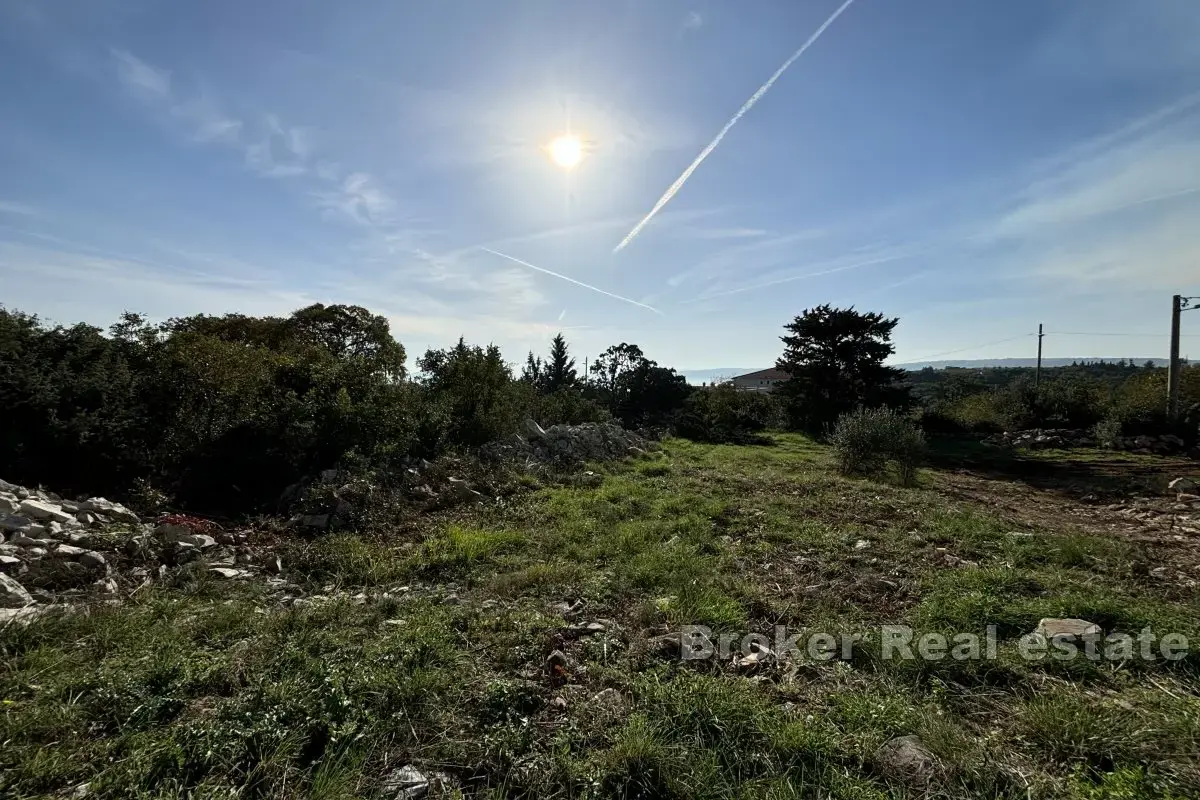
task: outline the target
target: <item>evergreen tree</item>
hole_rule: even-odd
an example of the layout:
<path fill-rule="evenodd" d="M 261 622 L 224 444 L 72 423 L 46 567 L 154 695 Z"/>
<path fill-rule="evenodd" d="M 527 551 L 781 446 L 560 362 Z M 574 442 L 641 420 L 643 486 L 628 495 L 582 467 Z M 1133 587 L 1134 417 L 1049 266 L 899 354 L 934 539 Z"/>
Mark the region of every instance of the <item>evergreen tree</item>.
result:
<path fill-rule="evenodd" d="M 568 346 L 561 331 L 552 340 L 549 358 L 545 365 L 543 376 L 543 391 L 552 392 L 573 386 L 578 378 L 574 359 L 569 357 Z"/>
<path fill-rule="evenodd" d="M 858 407 L 903 406 L 908 403 L 908 390 L 900 385 L 905 373 L 901 369 L 885 366 L 884 361 L 895 352 L 890 337 L 899 318 L 888 319 L 877 313 L 862 313 L 854 310 L 834 308 L 826 304 L 805 311 L 784 327 L 789 333 L 781 338 L 786 348 L 775 366 L 791 376 L 778 390 L 788 408 L 793 426 L 818 431 L 836 421 L 839 415 Z"/>

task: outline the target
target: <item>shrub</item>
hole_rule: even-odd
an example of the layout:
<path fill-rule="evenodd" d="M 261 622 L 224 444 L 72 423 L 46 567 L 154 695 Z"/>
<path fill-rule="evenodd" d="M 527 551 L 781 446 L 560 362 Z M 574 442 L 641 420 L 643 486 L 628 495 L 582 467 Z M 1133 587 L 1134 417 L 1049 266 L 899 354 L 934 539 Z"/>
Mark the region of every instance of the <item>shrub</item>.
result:
<path fill-rule="evenodd" d="M 842 415 L 838 420 L 830 437 L 838 463 L 839 470 L 845 474 L 872 475 L 882 474 L 889 463 L 895 464 L 904 483 L 912 484 L 916 470 L 923 458 L 926 446 L 924 434 L 909 418 L 888 408 L 859 409 Z"/>
<path fill-rule="evenodd" d="M 781 423 L 781 415 L 777 401 L 770 394 L 740 391 L 727 383 L 707 389 L 696 390 L 686 403 L 677 420 L 676 434 L 697 441 L 720 443 L 752 443 L 758 441 L 758 434 L 765 429 Z"/>
<path fill-rule="evenodd" d="M 1122 421 L 1117 414 L 1111 412 L 1093 427 L 1093 436 L 1101 446 L 1110 448 L 1114 447 L 1122 434 L 1123 426 Z"/>

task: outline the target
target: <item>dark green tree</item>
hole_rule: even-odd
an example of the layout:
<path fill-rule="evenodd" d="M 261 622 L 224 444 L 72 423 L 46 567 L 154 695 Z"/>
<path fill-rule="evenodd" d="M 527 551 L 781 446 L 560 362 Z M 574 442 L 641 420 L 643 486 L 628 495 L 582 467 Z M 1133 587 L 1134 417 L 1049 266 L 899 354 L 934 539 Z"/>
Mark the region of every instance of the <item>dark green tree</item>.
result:
<path fill-rule="evenodd" d="M 540 357 L 536 357 L 531 350 L 527 355 L 527 360 L 522 370 L 521 380 L 529 384 L 536 389 L 540 389 L 543 383 L 544 377 L 544 366 Z"/>
<path fill-rule="evenodd" d="M 786 346 L 775 367 L 791 375 L 777 390 L 784 402 L 792 425 L 805 430 L 820 431 L 833 423 L 841 414 L 858 407 L 903 406 L 908 403 L 908 392 L 900 383 L 905 376 L 902 370 L 883 364 L 894 351 L 891 336 L 899 318 L 885 318 L 882 314 L 858 312 L 852 308 L 842 309 L 825 304 L 805 311 L 784 327 L 788 334 L 780 338 Z"/>
<path fill-rule="evenodd" d="M 598 387 L 607 393 L 611 407 L 615 409 L 621 403 L 620 388 L 620 379 L 627 373 L 646 361 L 643 351 L 637 345 L 625 343 L 608 347 L 591 365 L 590 370 L 596 377 Z"/>
<path fill-rule="evenodd" d="M 574 359 L 569 356 L 568 345 L 561 331 L 552 340 L 549 357 L 545 365 L 544 377 L 542 390 L 548 393 L 571 387 L 575 384 L 578 378 Z"/>

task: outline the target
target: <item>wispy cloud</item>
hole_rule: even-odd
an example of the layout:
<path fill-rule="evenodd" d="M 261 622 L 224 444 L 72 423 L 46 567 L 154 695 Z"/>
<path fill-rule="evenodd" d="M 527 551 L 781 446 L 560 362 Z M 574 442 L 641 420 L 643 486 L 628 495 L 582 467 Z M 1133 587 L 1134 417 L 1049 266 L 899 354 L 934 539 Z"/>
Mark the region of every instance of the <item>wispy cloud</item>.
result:
<path fill-rule="evenodd" d="M 489 248 L 483 247 L 479 249 L 544 274 L 552 276 L 589 290 L 626 303 L 643 308 L 661 315 L 661 311 L 651 306 L 599 288 L 547 269 L 536 266 L 528 262 Z"/>
<path fill-rule="evenodd" d="M 716 240 L 727 239 L 753 239 L 768 235 L 768 231 L 760 228 L 738 227 L 734 228 L 693 228 L 688 231 L 689 235 L 697 239 L 712 239 Z"/>
<path fill-rule="evenodd" d="M 618 252 L 628 245 L 654 217 L 678 192 L 694 172 L 715 149 L 727 134 L 754 105 L 763 97 L 790 66 L 814 44 L 831 24 L 855 1 L 846 0 L 776 71 L 742 106 L 674 183 L 666 191 L 647 214 L 613 250 Z"/>
<path fill-rule="evenodd" d="M 38 213 L 36 209 L 31 206 L 25 204 L 0 200 L 0 214 L 5 214 L 21 216 L 36 216 Z"/>
<path fill-rule="evenodd" d="M 697 30 L 703 26 L 705 21 L 701 13 L 695 10 L 691 10 L 685 16 L 682 25 L 683 31 L 692 31 Z"/>
<path fill-rule="evenodd" d="M 709 293 L 689 300 L 681 301 L 685 305 L 768 288 L 784 284 L 863 268 L 917 257 L 933 251 L 935 247 L 916 248 L 906 248 L 900 252 L 895 252 L 866 259 L 850 260 L 842 259 L 826 262 L 829 266 L 813 269 L 814 265 L 808 265 L 803 271 L 756 283 L 746 285 L 723 291 Z"/>
<path fill-rule="evenodd" d="M 168 98 L 171 93 L 171 72 L 156 68 L 124 50 L 112 49 L 111 53 L 117 64 L 118 77 L 124 85 L 134 91 L 160 98 Z"/>

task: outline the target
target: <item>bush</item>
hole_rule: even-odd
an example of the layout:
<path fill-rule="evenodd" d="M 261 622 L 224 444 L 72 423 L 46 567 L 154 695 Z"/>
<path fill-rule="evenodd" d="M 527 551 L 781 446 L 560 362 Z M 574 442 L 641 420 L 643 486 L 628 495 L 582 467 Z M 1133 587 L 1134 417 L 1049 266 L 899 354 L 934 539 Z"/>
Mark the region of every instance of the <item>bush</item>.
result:
<path fill-rule="evenodd" d="M 895 463 L 903 483 L 911 484 L 925 453 L 926 443 L 924 434 L 909 418 L 888 408 L 860 409 L 844 414 L 839 418 L 830 437 L 838 463 L 838 468 L 843 474 L 876 476 L 882 474 L 890 463 Z"/>
<path fill-rule="evenodd" d="M 675 431 L 678 435 L 697 441 L 720 443 L 755 443 L 760 441 L 759 433 L 767 428 L 781 423 L 782 417 L 778 401 L 769 394 L 740 391 L 727 383 L 707 389 L 696 390 L 687 401 L 676 422 Z"/>
<path fill-rule="evenodd" d="M 597 400 L 587 397 L 576 387 L 566 387 L 547 394 L 536 395 L 531 399 L 530 416 L 544 427 L 560 424 L 573 425 L 608 421 L 611 417 L 607 408 Z"/>
<path fill-rule="evenodd" d="M 1122 421 L 1116 413 L 1111 413 L 1095 425 L 1092 432 L 1094 437 L 1101 446 L 1111 448 L 1117 444 L 1117 440 L 1121 437 L 1123 429 Z"/>

